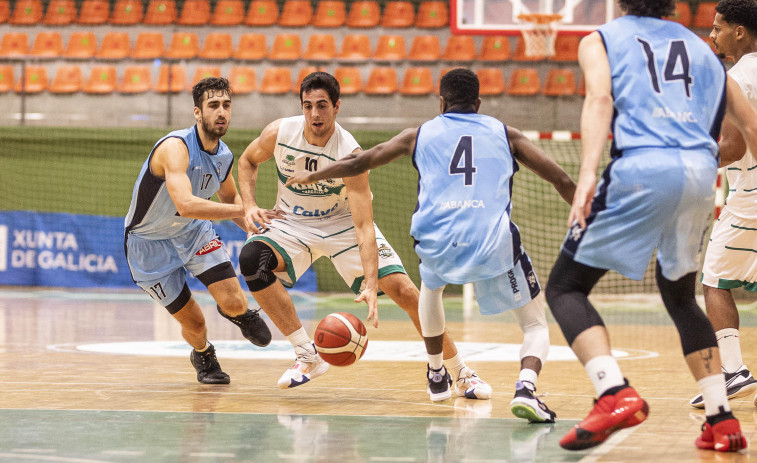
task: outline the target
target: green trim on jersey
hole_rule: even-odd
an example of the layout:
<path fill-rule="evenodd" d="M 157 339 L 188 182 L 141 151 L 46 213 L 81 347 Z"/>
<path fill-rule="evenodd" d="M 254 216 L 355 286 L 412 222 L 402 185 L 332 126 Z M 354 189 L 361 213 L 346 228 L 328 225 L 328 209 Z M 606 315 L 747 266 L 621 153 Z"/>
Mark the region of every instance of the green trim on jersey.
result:
<path fill-rule="evenodd" d="M 285 287 L 290 288 L 294 286 L 297 280 L 291 258 L 285 250 L 270 238 L 263 236 L 253 236 L 248 239 L 245 244 L 255 241 L 263 241 L 278 251 L 286 263 L 286 271 L 291 281 L 291 284 L 280 279 L 279 280 Z M 312 252 L 311 254 L 311 264 L 312 262 Z"/>
<path fill-rule="evenodd" d="M 337 161 L 335 159 L 322 153 L 318 153 L 301 149 L 297 148 L 281 143 L 277 143 L 278 145 L 286 148 L 289 149 L 300 152 L 326 158 L 333 161 Z"/>
<path fill-rule="evenodd" d="M 344 184 L 332 187 L 327 186 L 320 183 L 314 183 L 316 184 L 304 185 L 300 185 L 298 189 L 294 185 L 286 187 L 286 188 L 296 194 L 301 196 L 316 197 L 323 197 L 335 195 L 340 195 L 342 190 L 345 186 Z M 289 178 L 280 171 L 277 164 L 276 168 L 278 179 L 282 184 L 286 184 L 286 182 Z"/>
<path fill-rule="evenodd" d="M 746 251 L 753 252 L 757 253 L 757 249 L 743 248 L 738 248 L 729 246 L 725 246 L 725 249 L 740 251 Z"/>
<path fill-rule="evenodd" d="M 731 228 L 734 228 L 744 230 L 753 231 L 757 231 L 757 228 L 752 228 L 739 226 L 731 224 Z"/>
<path fill-rule="evenodd" d="M 378 269 L 378 280 L 388 275 L 396 273 L 400 273 L 407 274 L 403 266 L 401 265 L 392 264 Z M 355 279 L 350 289 L 352 290 L 354 294 L 359 294 L 362 283 L 364 279 L 364 275 Z M 385 293 L 379 290 L 378 295 L 384 295 Z"/>

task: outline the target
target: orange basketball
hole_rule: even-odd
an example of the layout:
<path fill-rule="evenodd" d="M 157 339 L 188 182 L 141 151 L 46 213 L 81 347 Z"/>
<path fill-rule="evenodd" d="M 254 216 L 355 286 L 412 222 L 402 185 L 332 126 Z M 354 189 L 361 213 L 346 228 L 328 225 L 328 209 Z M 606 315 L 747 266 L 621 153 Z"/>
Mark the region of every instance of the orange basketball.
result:
<path fill-rule="evenodd" d="M 366 327 L 360 320 L 351 314 L 342 312 L 329 314 L 321 321 L 315 330 L 314 341 L 319 355 L 327 362 L 336 366 L 348 366 L 361 358 L 367 346 L 368 340 Z"/>

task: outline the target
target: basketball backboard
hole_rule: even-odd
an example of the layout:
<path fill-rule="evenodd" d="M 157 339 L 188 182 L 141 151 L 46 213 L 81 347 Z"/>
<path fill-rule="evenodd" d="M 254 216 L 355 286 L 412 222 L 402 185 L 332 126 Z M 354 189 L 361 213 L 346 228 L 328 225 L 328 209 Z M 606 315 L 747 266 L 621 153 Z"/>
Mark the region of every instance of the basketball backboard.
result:
<path fill-rule="evenodd" d="M 523 29 L 529 27 L 528 23 L 517 18 L 521 15 L 534 13 L 557 14 L 563 16 L 557 26 L 561 34 L 585 35 L 593 31 L 599 26 L 619 16 L 620 12 L 614 0 L 451 0 L 450 4 L 451 22 L 451 29 L 454 34 L 493 35 L 519 35 Z"/>

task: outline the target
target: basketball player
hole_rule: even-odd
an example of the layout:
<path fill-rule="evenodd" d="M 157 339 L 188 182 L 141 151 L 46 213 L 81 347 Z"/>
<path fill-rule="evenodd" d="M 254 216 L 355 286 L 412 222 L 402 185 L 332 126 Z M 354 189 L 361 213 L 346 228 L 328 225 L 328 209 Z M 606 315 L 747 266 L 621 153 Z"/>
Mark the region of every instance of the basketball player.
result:
<path fill-rule="evenodd" d="M 168 310 L 181 325 L 183 338 L 194 348 L 189 359 L 197 371 L 198 382 L 209 384 L 228 384 L 231 380 L 218 363 L 213 345 L 208 342 L 204 317 L 186 282 L 186 272 L 190 271 L 206 286 L 218 305 L 220 314 L 239 326 L 245 338 L 259 346 L 268 345 L 272 334 L 257 312 L 247 309 L 247 298 L 242 290 L 228 256 L 209 220 L 232 219 L 244 229 L 242 204 L 233 179 L 230 175 L 233 159 L 232 153 L 220 139 L 227 131 L 231 113 L 231 92 L 227 79 L 214 77 L 201 80 L 193 88 L 195 126 L 169 133 L 157 142 L 143 165 L 134 187 L 130 208 L 125 220 L 125 251 L 132 278 L 149 295 Z M 221 204 L 209 200 L 216 192 Z"/>
<path fill-rule="evenodd" d="M 720 166 L 728 166 L 726 171 L 730 191 L 724 208 L 714 226 L 705 257 L 701 280 L 703 287 L 707 315 L 714 328 L 720 350 L 723 370 L 725 374 L 728 399 L 743 397 L 757 390 L 757 382 L 743 363 L 739 339 L 739 315 L 731 292 L 733 288 L 743 287 L 748 291 L 757 292 L 757 187 L 757 162 L 752 152 L 746 152 L 743 140 L 737 129 L 727 122 L 723 123 Z M 739 85 L 753 108 L 757 109 L 757 0 L 721 0 L 717 6 L 711 37 L 720 57 L 736 61 L 729 74 Z M 690 401 L 691 405 L 697 408 L 705 407 L 701 393 Z"/>
<path fill-rule="evenodd" d="M 478 77 L 469 69 L 454 69 L 443 76 L 440 85 L 440 115 L 417 128 L 407 129 L 389 141 L 316 171 L 300 174 L 289 179 L 287 185 L 305 184 L 328 178 L 362 175 L 369 169 L 410 154 L 419 173 L 418 205 L 412 217 L 411 234 L 416 241 L 415 249 L 420 259 L 421 286 L 419 308 L 422 332 L 429 358 L 427 370 L 428 387 L 432 402 L 450 397 L 450 377 L 442 363 L 442 345 L 445 322 L 442 294 L 446 285 L 473 282 L 481 313 L 491 314 L 512 310 L 525 335 L 521 351 L 521 370 L 511 408 L 514 414 L 533 422 L 553 422 L 556 415 L 534 395 L 536 379 L 549 350 L 549 336 L 544 310 L 535 298 L 541 290 L 529 258 L 521 246 L 518 228 L 510 220 L 512 180 L 519 161 L 552 184 L 568 203 L 573 196 L 575 185 L 566 173 L 516 129 L 506 126 L 492 117 L 478 114 L 480 103 Z"/>
<path fill-rule="evenodd" d="M 711 221 L 718 156 L 717 139 L 724 113 L 748 133 L 750 146 L 757 146 L 757 117 L 708 45 L 682 25 L 660 19 L 673 11 L 674 0 L 618 0 L 625 15 L 606 24 L 580 41 L 579 62 L 586 80 L 587 93 L 581 118 L 582 154 L 581 170 L 568 222 L 572 224 L 547 283 L 546 299 L 568 342 L 590 376 L 599 398 L 590 414 L 561 439 L 560 446 L 574 451 L 599 445 L 617 430 L 639 424 L 647 418 L 648 405 L 627 382 L 611 354 L 608 332 L 587 295 L 609 268 L 633 279 L 641 279 L 655 247 L 657 251 L 656 280 L 665 306 L 678 329 L 685 359 L 704 396 L 706 422 L 696 444 L 699 448 L 734 452 L 748 445 L 729 407 L 716 339 L 711 325 L 695 301 L 696 275 L 703 237 Z M 596 170 L 612 124 L 613 134 L 612 161 L 606 168 L 596 192 Z"/>
<path fill-rule="evenodd" d="M 408 313 L 419 332 L 418 305 L 418 290 L 406 274 L 400 259 L 373 222 L 372 199 L 367 174 L 351 179 L 330 179 L 313 186 L 283 186 L 287 179 L 299 172 L 317 170 L 360 149 L 354 138 L 335 121 L 341 102 L 338 81 L 328 73 L 316 72 L 307 76 L 301 84 L 300 97 L 303 115 L 277 120 L 268 125 L 257 139 L 250 143 L 240 159 L 239 172 L 240 193 L 244 203 L 246 224 L 253 234 L 240 252 L 240 268 L 255 299 L 293 346 L 296 354 L 296 363 L 277 380 L 280 388 L 297 387 L 326 372 L 329 365 L 321 359 L 298 317 L 293 302 L 283 286 L 291 287 L 315 260 L 323 256 L 329 258 L 349 287 L 358 295 L 356 302 L 364 301 L 369 307 L 368 319 L 378 326 L 377 291 L 381 290 Z M 445 332 L 444 339 L 445 360 L 457 377 L 455 388 L 457 395 L 473 399 L 490 399 L 493 390 L 461 359 L 451 338 Z M 258 165 L 271 158 L 275 159 L 279 178 L 276 208 L 282 215 L 272 222 L 256 204 L 255 194 Z"/>

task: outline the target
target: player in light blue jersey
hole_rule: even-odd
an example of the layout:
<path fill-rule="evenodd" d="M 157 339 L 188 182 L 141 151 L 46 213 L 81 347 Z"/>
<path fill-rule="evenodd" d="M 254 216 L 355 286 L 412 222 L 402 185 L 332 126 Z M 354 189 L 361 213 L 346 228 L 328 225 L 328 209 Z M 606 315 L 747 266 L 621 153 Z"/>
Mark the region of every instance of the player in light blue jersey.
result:
<path fill-rule="evenodd" d="M 205 78 L 193 87 L 195 126 L 170 133 L 157 142 L 144 164 L 135 184 L 131 204 L 125 222 L 125 252 L 133 280 L 151 297 L 166 308 L 181 325 L 183 338 L 194 348 L 189 358 L 197 371 L 198 382 L 212 384 L 228 384 L 231 378 L 220 369 L 214 347 L 208 342 L 204 317 L 186 282 L 186 271 L 192 272 L 208 289 L 218 304 L 217 309 L 221 315 L 239 326 L 244 336 L 256 345 L 265 346 L 272 340 L 270 331 L 257 312 L 247 309 L 247 298 L 242 290 L 228 256 L 210 221 L 217 219 L 232 219 L 244 229 L 242 202 L 231 174 L 233 154 L 220 139 L 227 131 L 231 113 L 231 92 L 228 81 L 223 78 Z M 221 203 L 209 200 L 216 193 Z"/>
<path fill-rule="evenodd" d="M 711 325 L 695 301 L 696 274 L 703 238 L 711 220 L 718 155 L 717 141 L 723 117 L 733 118 L 747 135 L 748 143 L 757 144 L 757 119 L 734 81 L 726 77 L 725 69 L 706 43 L 682 25 L 660 19 L 673 11 L 674 0 L 618 0 L 626 15 L 606 24 L 580 42 L 579 59 L 586 81 L 587 92 L 581 117 L 582 159 L 578 184 L 569 217 L 570 228 L 546 288 L 547 301 L 568 342 L 590 376 L 599 398 L 590 414 L 562 438 L 560 446 L 574 451 L 599 445 L 615 431 L 640 424 L 647 418 L 648 405 L 628 384 L 611 353 L 608 334 L 601 318 L 588 299 L 589 292 L 609 268 L 634 279 L 641 279 L 653 251 L 657 248 L 656 278 L 666 308 L 679 332 L 685 359 L 705 398 L 706 423 L 696 445 L 700 448 L 734 452 L 748 445 L 728 405 L 716 339 Z M 596 188 L 596 170 L 611 127 L 614 138 L 611 152 L 613 157 Z"/>
<path fill-rule="evenodd" d="M 517 160 L 554 186 L 567 203 L 572 200 L 575 184 L 564 171 L 518 131 L 489 116 L 478 114 L 480 103 L 478 77 L 469 69 L 454 69 L 443 76 L 440 86 L 440 115 L 417 128 L 407 129 L 392 139 L 362 153 L 356 153 L 315 172 L 299 174 L 289 179 L 288 184 L 309 183 L 322 179 L 353 176 L 406 155 L 412 155 L 414 165 L 418 171 L 418 205 L 412 217 L 411 234 L 416 241 L 415 249 L 420 258 L 421 288 L 419 307 L 421 327 L 429 358 L 427 376 L 429 392 L 433 401 L 449 398 L 449 376 L 442 363 L 442 344 L 445 322 L 442 294 L 446 284 L 473 283 L 481 312 L 491 314 L 512 310 L 524 333 L 520 374 L 511 408 L 516 415 L 534 422 L 553 422 L 556 415 L 534 396 L 535 383 L 549 349 L 549 338 L 544 311 L 535 298 L 540 291 L 539 283 L 521 243 L 518 228 L 510 219 L 513 175 L 518 169 Z"/>

